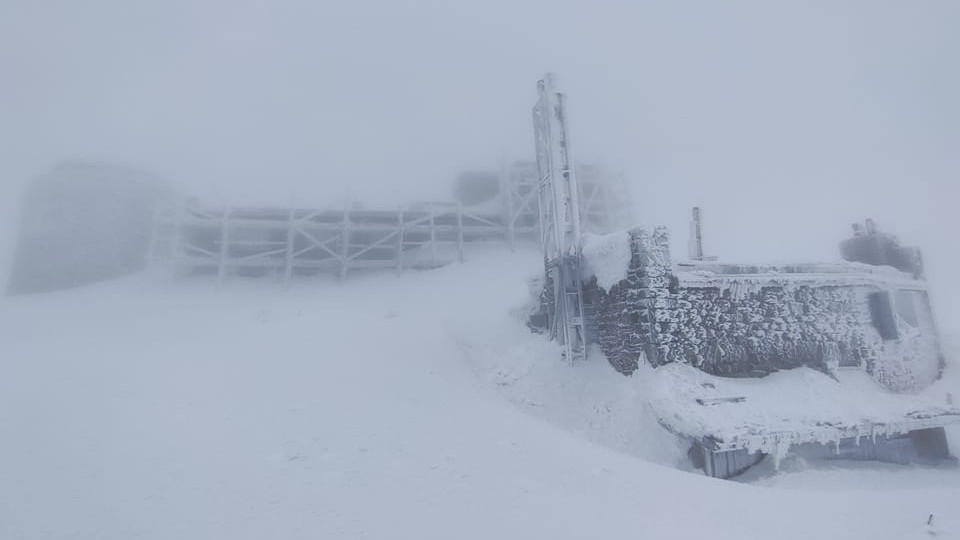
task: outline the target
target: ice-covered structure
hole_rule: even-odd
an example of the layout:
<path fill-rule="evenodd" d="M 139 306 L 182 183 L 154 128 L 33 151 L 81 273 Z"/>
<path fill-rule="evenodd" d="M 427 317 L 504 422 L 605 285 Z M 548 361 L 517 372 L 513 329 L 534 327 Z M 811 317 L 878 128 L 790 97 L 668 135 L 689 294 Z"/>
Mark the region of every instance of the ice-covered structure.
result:
<path fill-rule="evenodd" d="M 37 178 L 28 186 L 23 203 L 19 236 L 7 285 L 7 294 L 31 293 L 74 287 L 139 271 L 145 267 L 153 235 L 154 211 L 158 205 L 173 198 L 173 191 L 167 183 L 152 174 L 134 168 L 106 163 L 74 161 L 59 164 L 47 174 Z"/>
<path fill-rule="evenodd" d="M 940 377 L 944 364 L 919 253 L 869 224 L 855 227 L 855 236 L 840 245 L 845 262 L 825 264 L 759 265 L 726 264 L 708 260 L 673 261 L 667 230 L 634 229 L 604 236 L 586 236 L 583 247 L 584 305 L 588 341 L 598 345 L 614 368 L 629 376 L 642 365 L 653 366 L 663 392 L 650 400 L 664 427 L 693 441 L 695 462 L 712 475 L 727 478 L 745 469 L 765 454 L 781 453 L 792 447 L 829 442 L 839 450 L 843 441 L 855 443 L 856 452 L 845 450 L 843 456 L 903 462 L 948 457 L 942 425 L 960 419 L 960 410 L 945 403 L 932 403 L 910 395 L 929 386 Z M 758 383 L 737 383 L 734 379 L 760 378 L 781 372 Z"/>
<path fill-rule="evenodd" d="M 627 262 L 619 282 L 611 285 L 611 278 L 595 279 L 586 289 L 596 314 L 594 341 L 600 345 L 613 365 L 626 375 L 634 371 L 642 359 L 654 366 L 675 362 L 688 363 L 711 374 L 725 376 L 761 376 L 778 370 L 806 366 L 827 372 L 838 367 L 862 367 L 893 391 L 919 390 L 938 378 L 943 363 L 925 281 L 914 267 L 909 273 L 892 267 L 853 262 L 830 264 L 748 265 L 672 260 L 666 230 L 631 230 L 621 249 L 629 249 L 629 259 L 617 252 L 600 255 Z M 873 234 L 885 238 L 884 251 L 895 253 L 906 251 L 890 235 Z M 587 250 L 587 265 L 603 269 L 603 264 Z"/>
<path fill-rule="evenodd" d="M 555 340 L 568 363 L 587 359 L 590 344 L 599 347 L 616 370 L 628 376 L 644 368 L 642 375 L 654 379 L 649 403 L 663 427 L 691 442 L 691 460 L 709 475 L 726 478 L 740 473 L 770 453 L 779 458 L 791 448 L 822 454 L 825 443 L 831 443 L 837 456 L 904 462 L 949 459 L 944 424 L 960 421 L 960 407 L 913 395 L 939 379 L 944 365 L 919 250 L 904 246 L 892 235 L 880 233 L 872 220 L 854 226 L 854 237 L 841 243 L 842 263 L 770 265 L 720 263 L 704 254 L 702 216 L 699 207 L 693 213 L 689 262 L 674 261 L 666 229 L 636 229 L 597 236 L 584 229 L 578 168 L 574 164 L 567 134 L 565 96 L 555 91 L 552 75 L 538 82 L 539 98 L 534 108 L 544 261 L 544 278 L 539 311 L 530 318 L 529 326 Z"/>
<path fill-rule="evenodd" d="M 334 272 L 344 276 L 357 270 L 421 268 L 433 268 L 463 259 L 467 247 L 480 243 L 506 243 L 511 246 L 540 241 L 540 214 L 536 169 L 530 162 L 518 161 L 498 172 L 475 171 L 462 173 L 454 182 L 454 200 L 418 202 L 401 207 L 369 208 L 351 204 L 320 207 L 294 205 L 289 207 L 223 207 L 187 199 L 168 206 L 160 213 L 156 258 L 167 260 L 181 275 L 214 273 L 223 278 L 231 275 L 254 276 L 278 275 L 288 280 L 293 275 L 312 275 L 323 272 Z M 622 177 L 596 164 L 580 166 L 584 179 L 580 208 L 587 230 L 606 230 L 629 221 Z"/>
<path fill-rule="evenodd" d="M 129 167 L 103 163 L 67 162 L 31 183 L 22 209 L 23 218 L 7 292 L 28 293 L 77 286 L 143 269 L 148 259 L 165 262 L 179 275 L 260 276 L 307 276 L 330 271 L 344 276 L 351 271 L 378 269 L 433 268 L 463 259 L 467 246 L 484 243 L 528 244 L 541 241 L 537 167 L 530 161 L 517 161 L 497 172 L 466 172 L 454 182 L 454 200 L 415 202 L 402 207 L 368 208 L 356 203 L 323 206 L 236 206 L 212 205 L 177 192 L 155 176 Z M 630 222 L 623 177 L 597 164 L 584 164 L 578 167 L 584 178 L 580 211 L 587 231 L 607 230 Z"/>
<path fill-rule="evenodd" d="M 454 201 L 376 210 L 350 205 L 332 207 L 246 207 L 212 206 L 174 194 L 159 180 L 141 171 L 100 164 L 69 164 L 38 180 L 28 193 L 9 292 L 22 293 L 70 287 L 138 271 L 151 254 L 184 275 L 211 273 L 226 276 L 297 275 L 375 269 L 431 268 L 462 258 L 466 245 L 489 242 L 538 242 L 544 251 L 544 290 L 541 314 L 532 320 L 561 344 L 564 358 L 571 362 L 585 359 L 590 345 L 598 347 L 617 370 L 629 376 L 644 366 L 656 381 L 649 402 L 664 427 L 691 441 L 691 458 L 709 474 L 723 478 L 737 474 L 766 454 L 781 455 L 793 447 L 821 453 L 829 442 L 837 455 L 905 462 L 949 457 L 942 426 L 960 419 L 960 408 L 913 395 L 939 379 L 943 362 L 919 252 L 878 231 L 872 222 L 856 226 L 854 236 L 841 244 L 843 263 L 775 265 L 723 264 L 704 255 L 699 211 L 695 213 L 690 261 L 675 261 L 666 231 L 636 229 L 604 234 L 631 221 L 623 180 L 600 166 L 574 163 L 567 133 L 565 101 L 549 76 L 538 82 L 538 100 L 534 110 L 537 162 L 516 162 L 499 173 L 466 173 L 457 180 Z"/>

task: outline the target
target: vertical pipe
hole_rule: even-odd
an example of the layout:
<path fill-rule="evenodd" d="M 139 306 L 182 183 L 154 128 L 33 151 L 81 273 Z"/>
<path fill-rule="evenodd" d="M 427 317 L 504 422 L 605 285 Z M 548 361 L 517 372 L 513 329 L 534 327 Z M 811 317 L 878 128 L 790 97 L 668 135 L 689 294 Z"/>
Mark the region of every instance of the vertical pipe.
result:
<path fill-rule="evenodd" d="M 704 260 L 703 238 L 702 231 L 702 216 L 700 207 L 693 207 L 691 217 L 691 223 L 689 255 L 692 260 L 699 261 Z"/>

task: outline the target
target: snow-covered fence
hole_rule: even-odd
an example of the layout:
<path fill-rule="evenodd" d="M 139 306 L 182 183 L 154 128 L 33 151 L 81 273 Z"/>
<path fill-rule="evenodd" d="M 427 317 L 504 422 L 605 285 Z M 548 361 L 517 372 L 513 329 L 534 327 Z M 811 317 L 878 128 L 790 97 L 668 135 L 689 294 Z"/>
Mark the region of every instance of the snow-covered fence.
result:
<path fill-rule="evenodd" d="M 343 276 L 354 270 L 377 269 L 432 268 L 463 259 L 466 246 L 482 242 L 505 243 L 512 247 L 522 243 L 535 244 L 540 241 L 539 212 L 536 169 L 526 162 L 517 162 L 498 175 L 478 175 L 475 182 L 498 182 L 492 186 L 473 186 L 469 200 L 453 202 L 422 202 L 390 209 L 372 209 L 349 205 L 337 208 L 279 207 L 216 207 L 197 201 L 185 201 L 165 206 L 159 214 L 152 256 L 154 260 L 168 262 L 182 274 L 217 274 L 222 278 L 232 275 L 258 276 L 274 274 L 287 278 L 330 271 Z M 623 195 L 622 178 L 598 166 L 589 165 L 582 168 L 586 177 L 582 213 L 587 216 L 588 230 L 605 231 L 623 220 L 628 205 Z M 476 192 L 490 198 L 478 201 Z"/>
<path fill-rule="evenodd" d="M 478 176 L 486 184 L 467 201 L 422 202 L 400 207 L 373 209 L 356 206 L 316 207 L 295 204 L 290 207 L 240 207 L 208 204 L 178 194 L 150 174 L 126 167 L 107 164 L 73 163 L 63 165 L 33 183 L 23 209 L 23 222 L 7 292 L 22 293 L 76 286 L 141 270 L 148 259 L 177 269 L 183 275 L 211 273 L 226 277 L 232 275 L 309 275 L 325 272 L 344 274 L 357 269 L 432 268 L 462 259 L 465 246 L 482 242 L 535 245 L 540 241 L 537 169 L 532 162 L 517 161 L 501 171 Z M 622 221 L 628 209 L 622 177 L 594 164 L 581 167 L 585 177 L 582 209 L 589 231 L 606 231 Z"/>
<path fill-rule="evenodd" d="M 182 203 L 168 208 L 160 220 L 156 258 L 169 261 L 180 271 L 187 274 L 202 273 L 216 274 L 223 278 L 229 275 L 259 276 L 273 273 L 286 277 L 334 271 L 344 277 L 349 271 L 363 269 L 432 268 L 463 259 L 465 244 L 485 241 L 504 242 L 507 233 L 500 214 L 479 214 L 454 203 L 424 203 L 411 207 L 388 210 L 370 210 L 347 207 L 339 209 L 245 207 L 209 208 L 196 203 Z"/>

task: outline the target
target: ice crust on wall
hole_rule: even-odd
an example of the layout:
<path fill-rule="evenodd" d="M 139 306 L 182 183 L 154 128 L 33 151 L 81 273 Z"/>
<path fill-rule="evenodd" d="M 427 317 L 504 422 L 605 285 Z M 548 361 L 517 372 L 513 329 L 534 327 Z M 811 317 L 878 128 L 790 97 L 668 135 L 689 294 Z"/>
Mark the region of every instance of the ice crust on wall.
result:
<path fill-rule="evenodd" d="M 629 232 L 625 231 L 620 231 L 604 235 L 584 234 L 582 251 L 584 266 L 584 276 L 587 280 L 591 276 L 596 277 L 598 286 L 606 291 L 627 278 L 632 256 L 630 244 L 631 240 Z"/>
<path fill-rule="evenodd" d="M 630 230 L 627 246 L 632 254 L 623 279 L 613 285 L 598 278 L 596 309 L 598 342 L 611 362 L 621 373 L 630 374 L 644 361 L 657 365 L 675 362 L 689 364 L 716 375 L 758 375 L 806 365 L 827 372 L 839 365 L 866 367 L 884 386 L 895 391 L 917 391 L 938 379 L 941 363 L 935 323 L 930 315 L 925 282 L 893 268 L 852 263 L 831 264 L 747 265 L 713 263 L 672 263 L 666 231 Z M 883 339 L 875 327 L 869 303 L 874 293 L 909 293 L 915 302 L 917 332 L 899 323 L 900 339 Z M 622 268 L 611 263 L 613 246 L 601 250 L 596 243 L 584 253 L 588 265 Z M 619 275 L 610 270 L 603 278 L 610 281 Z"/>

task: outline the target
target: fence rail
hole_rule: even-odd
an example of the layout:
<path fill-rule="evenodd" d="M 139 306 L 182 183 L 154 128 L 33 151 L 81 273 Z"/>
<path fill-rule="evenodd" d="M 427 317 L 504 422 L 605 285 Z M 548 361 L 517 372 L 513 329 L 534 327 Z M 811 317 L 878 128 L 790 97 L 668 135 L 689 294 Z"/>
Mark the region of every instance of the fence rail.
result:
<path fill-rule="evenodd" d="M 378 269 L 431 268 L 463 260 L 466 244 L 482 242 L 534 242 L 538 237 L 536 227 L 509 225 L 502 215 L 477 213 L 451 203 L 424 203 L 412 208 L 398 208 L 393 210 L 272 208 L 227 207 L 213 208 L 183 202 L 176 207 L 163 209 L 158 214 L 152 255 L 155 260 L 167 260 L 182 273 L 216 273 L 221 279 L 231 275 L 263 275 L 279 272 L 286 280 L 297 274 L 312 274 L 323 271 L 336 272 L 343 276 L 356 269 Z"/>

